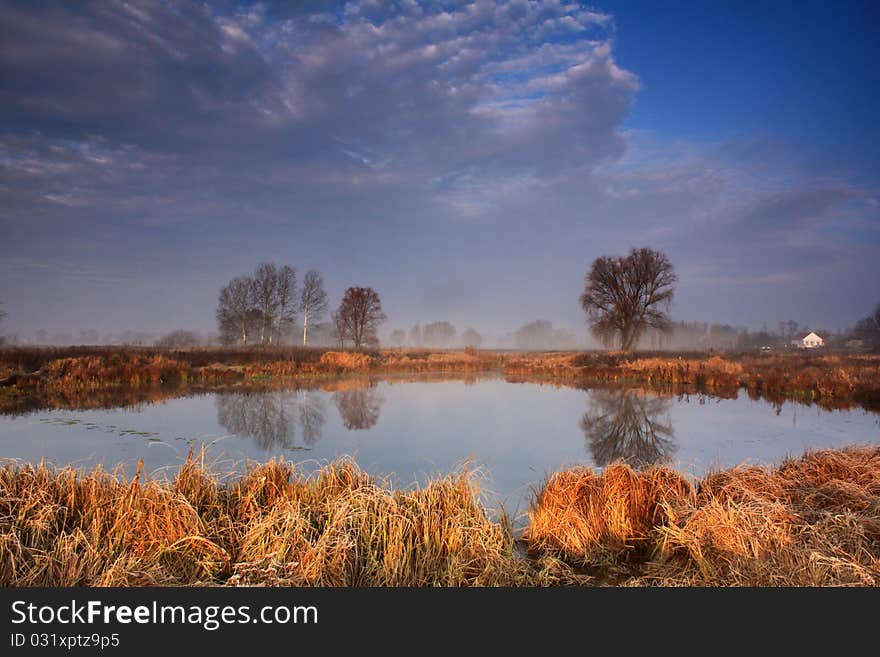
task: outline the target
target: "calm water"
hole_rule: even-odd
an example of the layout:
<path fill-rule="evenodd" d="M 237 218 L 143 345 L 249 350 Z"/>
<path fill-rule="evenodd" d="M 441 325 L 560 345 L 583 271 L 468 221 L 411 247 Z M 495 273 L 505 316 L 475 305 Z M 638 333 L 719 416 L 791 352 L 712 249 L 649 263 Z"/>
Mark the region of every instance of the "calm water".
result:
<path fill-rule="evenodd" d="M 205 445 L 216 469 L 233 472 L 246 462 L 281 455 L 311 467 L 343 455 L 353 455 L 361 466 L 374 473 L 391 476 L 400 487 L 452 470 L 468 458 L 485 468 L 488 488 L 513 512 L 526 509 L 529 493 L 549 472 L 575 463 L 601 467 L 620 458 L 636 466 L 664 461 L 691 475 L 744 462 L 774 463 L 808 449 L 880 442 L 880 416 L 863 410 L 829 411 L 789 402 L 781 406 L 749 399 L 743 394 L 735 400 L 699 396 L 663 397 L 626 389 L 576 389 L 486 380 L 473 383 L 454 381 L 421 383 L 385 381 L 334 392 L 302 389 L 270 392 L 205 394 L 131 408 L 82 411 L 54 410 L 18 416 L 0 416 L 0 457 L 83 466 L 124 464 L 129 474 L 140 457 L 148 471 L 172 471 L 185 458 L 190 446 Z"/>

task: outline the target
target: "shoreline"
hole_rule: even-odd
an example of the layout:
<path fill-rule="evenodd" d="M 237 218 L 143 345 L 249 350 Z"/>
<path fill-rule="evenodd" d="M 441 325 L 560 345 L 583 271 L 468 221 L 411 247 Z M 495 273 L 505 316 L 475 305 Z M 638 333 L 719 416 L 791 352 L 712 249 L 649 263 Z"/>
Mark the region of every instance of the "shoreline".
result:
<path fill-rule="evenodd" d="M 724 397 L 743 389 L 751 398 L 812 403 L 828 408 L 843 408 L 857 405 L 872 409 L 880 408 L 880 355 L 779 353 L 771 355 L 747 353 L 698 354 L 694 353 L 552 352 L 385 350 L 363 354 L 300 348 L 248 349 L 203 348 L 183 350 L 147 348 L 78 347 L 70 348 L 0 348 L 0 410 L 51 405 L 53 400 L 113 397 L 115 390 L 120 396 L 166 398 L 192 391 L 218 391 L 232 388 L 259 389 L 263 386 L 316 385 L 352 378 L 392 379 L 402 376 L 501 377 L 510 382 L 546 383 L 576 387 L 611 384 L 644 387 L 661 392 L 701 392 Z"/>

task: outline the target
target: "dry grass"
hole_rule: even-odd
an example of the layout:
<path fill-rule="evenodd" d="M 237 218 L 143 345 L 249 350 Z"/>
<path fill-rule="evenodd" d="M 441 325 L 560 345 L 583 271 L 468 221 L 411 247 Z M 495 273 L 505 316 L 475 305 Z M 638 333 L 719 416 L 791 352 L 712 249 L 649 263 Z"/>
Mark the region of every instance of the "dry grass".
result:
<path fill-rule="evenodd" d="M 527 571 L 524 563 L 513 555 L 513 538 L 504 523 L 493 522 L 479 501 L 479 489 L 470 471 L 449 476 L 412 491 L 396 491 L 366 475 L 348 460 L 330 464 L 313 476 L 306 476 L 289 463 L 274 461 L 253 468 L 240 480 L 221 485 L 196 458 L 190 458 L 171 482 L 151 481 L 138 472 L 130 482 L 99 469 L 82 476 L 69 468 L 56 470 L 40 465 L 8 465 L 0 471 L 0 586 L 104 586 L 216 584 L 239 585 L 421 586 L 506 585 L 521 583 Z"/>
<path fill-rule="evenodd" d="M 578 386 L 592 382 L 637 383 L 659 388 L 695 387 L 713 392 L 745 388 L 751 396 L 762 396 L 771 399 L 795 398 L 834 407 L 847 403 L 880 404 L 880 356 L 790 353 L 767 355 L 745 354 L 661 353 L 635 354 L 620 352 L 563 352 L 511 353 L 466 349 L 462 351 L 436 351 L 405 349 L 391 349 L 368 353 L 341 352 L 296 347 L 167 349 L 124 347 L 75 347 L 67 348 L 0 348 L 0 389 L 30 392 L 59 392 L 117 386 L 196 385 L 219 386 L 273 379 L 314 379 L 353 373 L 382 374 L 457 373 L 470 375 L 493 372 L 502 373 L 510 380 L 547 380 Z"/>
<path fill-rule="evenodd" d="M 880 446 L 810 453 L 775 468 L 741 467 L 710 474 L 695 486 L 667 467 L 636 472 L 623 465 L 608 466 L 601 475 L 583 467 L 553 474 L 535 499 L 524 536 L 531 559 L 518 556 L 510 524 L 503 514 L 495 520 L 482 504 L 474 471 L 463 471 L 412 490 L 396 490 L 364 473 L 350 460 L 338 461 L 309 476 L 282 460 L 254 466 L 241 478 L 223 483 L 192 455 L 171 481 L 151 480 L 139 471 L 131 478 L 97 469 L 86 474 L 38 465 L 8 464 L 0 470 L 0 586 L 280 585 L 313 586 L 411 586 L 578 585 L 600 583 L 673 586 L 878 585 L 880 581 Z"/>
<path fill-rule="evenodd" d="M 670 509 L 692 493 L 691 486 L 681 475 L 667 468 L 652 468 L 638 473 L 625 465 L 611 465 L 601 475 L 586 467 L 561 471 L 553 474 L 537 496 L 530 511 L 527 538 L 531 551 L 541 553 L 550 552 L 578 566 L 592 566 L 644 556 L 652 551 L 657 539 L 657 528 L 665 525 Z"/>
<path fill-rule="evenodd" d="M 624 466 L 611 466 L 601 475 L 585 469 L 556 473 L 547 483 L 531 509 L 528 537 L 531 550 L 550 554 L 570 565 L 596 567 L 627 572 L 628 583 L 647 585 L 736 585 L 755 586 L 880 585 L 880 446 L 808 453 L 777 468 L 741 467 L 710 474 L 692 490 L 676 473 L 661 467 L 637 473 Z"/>
<path fill-rule="evenodd" d="M 616 352 L 591 352 L 575 354 L 521 354 L 510 358 L 505 366 L 505 374 L 515 378 L 542 377 L 570 383 L 605 382 L 648 384 L 655 387 L 690 386 L 713 391 L 746 388 L 751 396 L 763 396 L 771 399 L 794 398 L 815 401 L 828 405 L 838 405 L 842 402 L 853 401 L 864 404 L 880 403 L 880 356 L 859 354 L 813 354 L 795 353 L 773 354 L 734 353 L 709 356 L 703 353 L 670 354 L 659 352 L 647 354 Z"/>
<path fill-rule="evenodd" d="M 268 379 L 321 378 L 353 373 L 470 373 L 501 370 L 503 356 L 470 349 L 453 352 L 436 352 L 405 350 L 391 350 L 369 353 L 330 351 L 325 349 L 282 347 L 268 348 L 211 348 L 171 349 L 128 347 L 72 347 L 68 348 L 0 348 L 0 388 L 31 392 L 48 392 L 90 390 L 116 386 L 223 385 L 257 382 Z"/>

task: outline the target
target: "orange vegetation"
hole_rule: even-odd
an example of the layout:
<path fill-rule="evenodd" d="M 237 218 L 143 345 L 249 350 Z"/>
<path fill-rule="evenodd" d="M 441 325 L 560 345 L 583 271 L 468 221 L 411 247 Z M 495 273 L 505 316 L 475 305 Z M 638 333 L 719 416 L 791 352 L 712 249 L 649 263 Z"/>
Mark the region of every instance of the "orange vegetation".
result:
<path fill-rule="evenodd" d="M 623 465 L 610 466 L 600 475 L 586 468 L 555 473 L 548 481 L 532 506 L 527 534 L 530 550 L 554 555 L 568 565 L 626 573 L 627 583 L 673 585 L 878 585 L 880 577 L 880 446 L 813 452 L 775 468 L 741 467 L 710 474 L 695 486 L 688 485 L 678 474 L 665 468 L 654 468 L 638 473 Z"/>

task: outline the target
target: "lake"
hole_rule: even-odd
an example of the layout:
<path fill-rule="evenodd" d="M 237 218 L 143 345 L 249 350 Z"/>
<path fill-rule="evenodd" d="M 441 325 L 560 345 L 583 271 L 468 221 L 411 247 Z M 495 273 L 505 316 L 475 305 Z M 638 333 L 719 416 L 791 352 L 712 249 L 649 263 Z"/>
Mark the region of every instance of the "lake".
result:
<path fill-rule="evenodd" d="M 396 486 L 404 487 L 453 470 L 467 460 L 483 469 L 490 502 L 502 502 L 510 513 L 525 511 L 532 490 L 551 472 L 572 464 L 600 467 L 621 459 L 636 467 L 663 462 L 698 477 L 708 470 L 744 463 L 775 463 L 810 449 L 880 442 L 880 415 L 860 409 L 830 411 L 794 402 L 779 404 L 750 399 L 742 391 L 735 400 L 698 394 L 665 396 L 636 389 L 559 387 L 489 378 L 476 380 L 408 381 L 339 381 L 335 386 L 264 391 L 211 392 L 130 407 L 98 410 L 46 410 L 0 417 L 0 457 L 89 468 L 99 463 L 109 468 L 121 463 L 131 475 L 139 458 L 149 473 L 171 475 L 190 450 L 204 445 L 213 469 L 222 473 L 240 472 L 246 462 L 280 456 L 312 469 L 329 460 L 350 454 L 369 473 L 391 476 Z"/>

